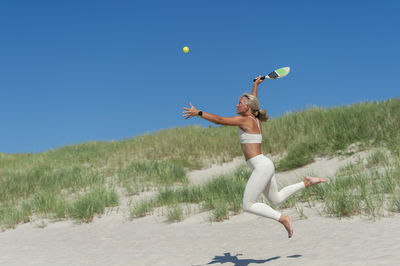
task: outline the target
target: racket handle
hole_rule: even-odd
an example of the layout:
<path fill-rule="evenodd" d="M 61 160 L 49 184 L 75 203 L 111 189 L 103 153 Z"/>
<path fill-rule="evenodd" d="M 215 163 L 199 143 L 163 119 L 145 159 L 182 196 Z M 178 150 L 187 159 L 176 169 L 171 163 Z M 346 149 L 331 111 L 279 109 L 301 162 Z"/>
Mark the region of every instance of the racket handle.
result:
<path fill-rule="evenodd" d="M 259 79 L 263 80 L 267 77 L 265 76 L 263 76 Z M 253 82 L 257 81 L 255 80 L 257 79 L 253 79 Z"/>

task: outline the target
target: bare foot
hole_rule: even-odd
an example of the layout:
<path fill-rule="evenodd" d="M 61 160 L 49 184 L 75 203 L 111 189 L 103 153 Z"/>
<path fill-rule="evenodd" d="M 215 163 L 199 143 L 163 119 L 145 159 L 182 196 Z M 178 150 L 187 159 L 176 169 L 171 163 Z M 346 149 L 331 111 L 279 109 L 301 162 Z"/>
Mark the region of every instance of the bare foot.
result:
<path fill-rule="evenodd" d="M 279 220 L 280 223 L 283 224 L 288 233 L 288 237 L 291 238 L 293 234 L 292 219 L 292 217 L 291 216 L 281 215 L 280 219 Z"/>
<path fill-rule="evenodd" d="M 309 176 L 305 177 L 304 181 L 305 187 L 309 187 L 316 184 L 321 183 L 327 182 L 326 181 L 326 179 L 319 177 L 312 177 Z"/>

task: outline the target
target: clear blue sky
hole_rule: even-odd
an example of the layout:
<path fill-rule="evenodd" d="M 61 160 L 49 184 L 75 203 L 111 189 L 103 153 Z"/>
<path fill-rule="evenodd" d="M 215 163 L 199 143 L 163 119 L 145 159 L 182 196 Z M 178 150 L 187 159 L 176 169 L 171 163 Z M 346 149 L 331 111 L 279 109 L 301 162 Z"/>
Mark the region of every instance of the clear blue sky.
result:
<path fill-rule="evenodd" d="M 236 104 L 241 93 L 251 90 L 253 78 L 279 67 L 290 66 L 292 70 L 289 76 L 279 80 L 268 80 L 259 87 L 260 106 L 266 109 L 271 117 L 278 117 L 287 112 L 301 110 L 309 106 L 333 107 L 368 101 L 379 101 L 400 96 L 399 76 L 400 64 L 400 1 L 394 1 L 231 1 L 83 1 L 31 1 L 5 0 L 0 2 L 0 152 L 9 153 L 39 152 L 64 146 L 93 140 L 121 140 L 157 130 L 196 124 L 208 126 L 209 122 L 196 118 L 185 120 L 181 116 L 182 108 L 191 101 L 198 109 L 224 116 L 234 116 Z M 183 46 L 190 46 L 189 55 L 182 52 Z"/>

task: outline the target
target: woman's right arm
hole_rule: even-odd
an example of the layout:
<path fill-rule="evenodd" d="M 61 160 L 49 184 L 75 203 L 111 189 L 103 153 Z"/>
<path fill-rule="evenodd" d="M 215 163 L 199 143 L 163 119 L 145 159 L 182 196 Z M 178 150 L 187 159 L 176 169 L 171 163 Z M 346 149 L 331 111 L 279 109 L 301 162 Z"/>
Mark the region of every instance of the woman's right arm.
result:
<path fill-rule="evenodd" d="M 253 94 L 256 98 L 257 96 L 257 89 L 258 85 L 262 83 L 264 80 L 261 79 L 262 76 L 258 76 L 254 82 L 252 90 L 252 96 Z"/>

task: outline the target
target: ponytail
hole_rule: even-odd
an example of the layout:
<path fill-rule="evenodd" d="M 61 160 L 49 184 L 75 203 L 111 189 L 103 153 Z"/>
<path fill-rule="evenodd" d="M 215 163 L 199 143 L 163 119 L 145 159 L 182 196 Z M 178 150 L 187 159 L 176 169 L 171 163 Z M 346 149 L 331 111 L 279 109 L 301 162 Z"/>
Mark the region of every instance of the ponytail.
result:
<path fill-rule="evenodd" d="M 255 113 L 257 113 L 256 117 L 261 121 L 266 122 L 269 118 L 265 109 L 260 109 L 260 110 Z"/>

